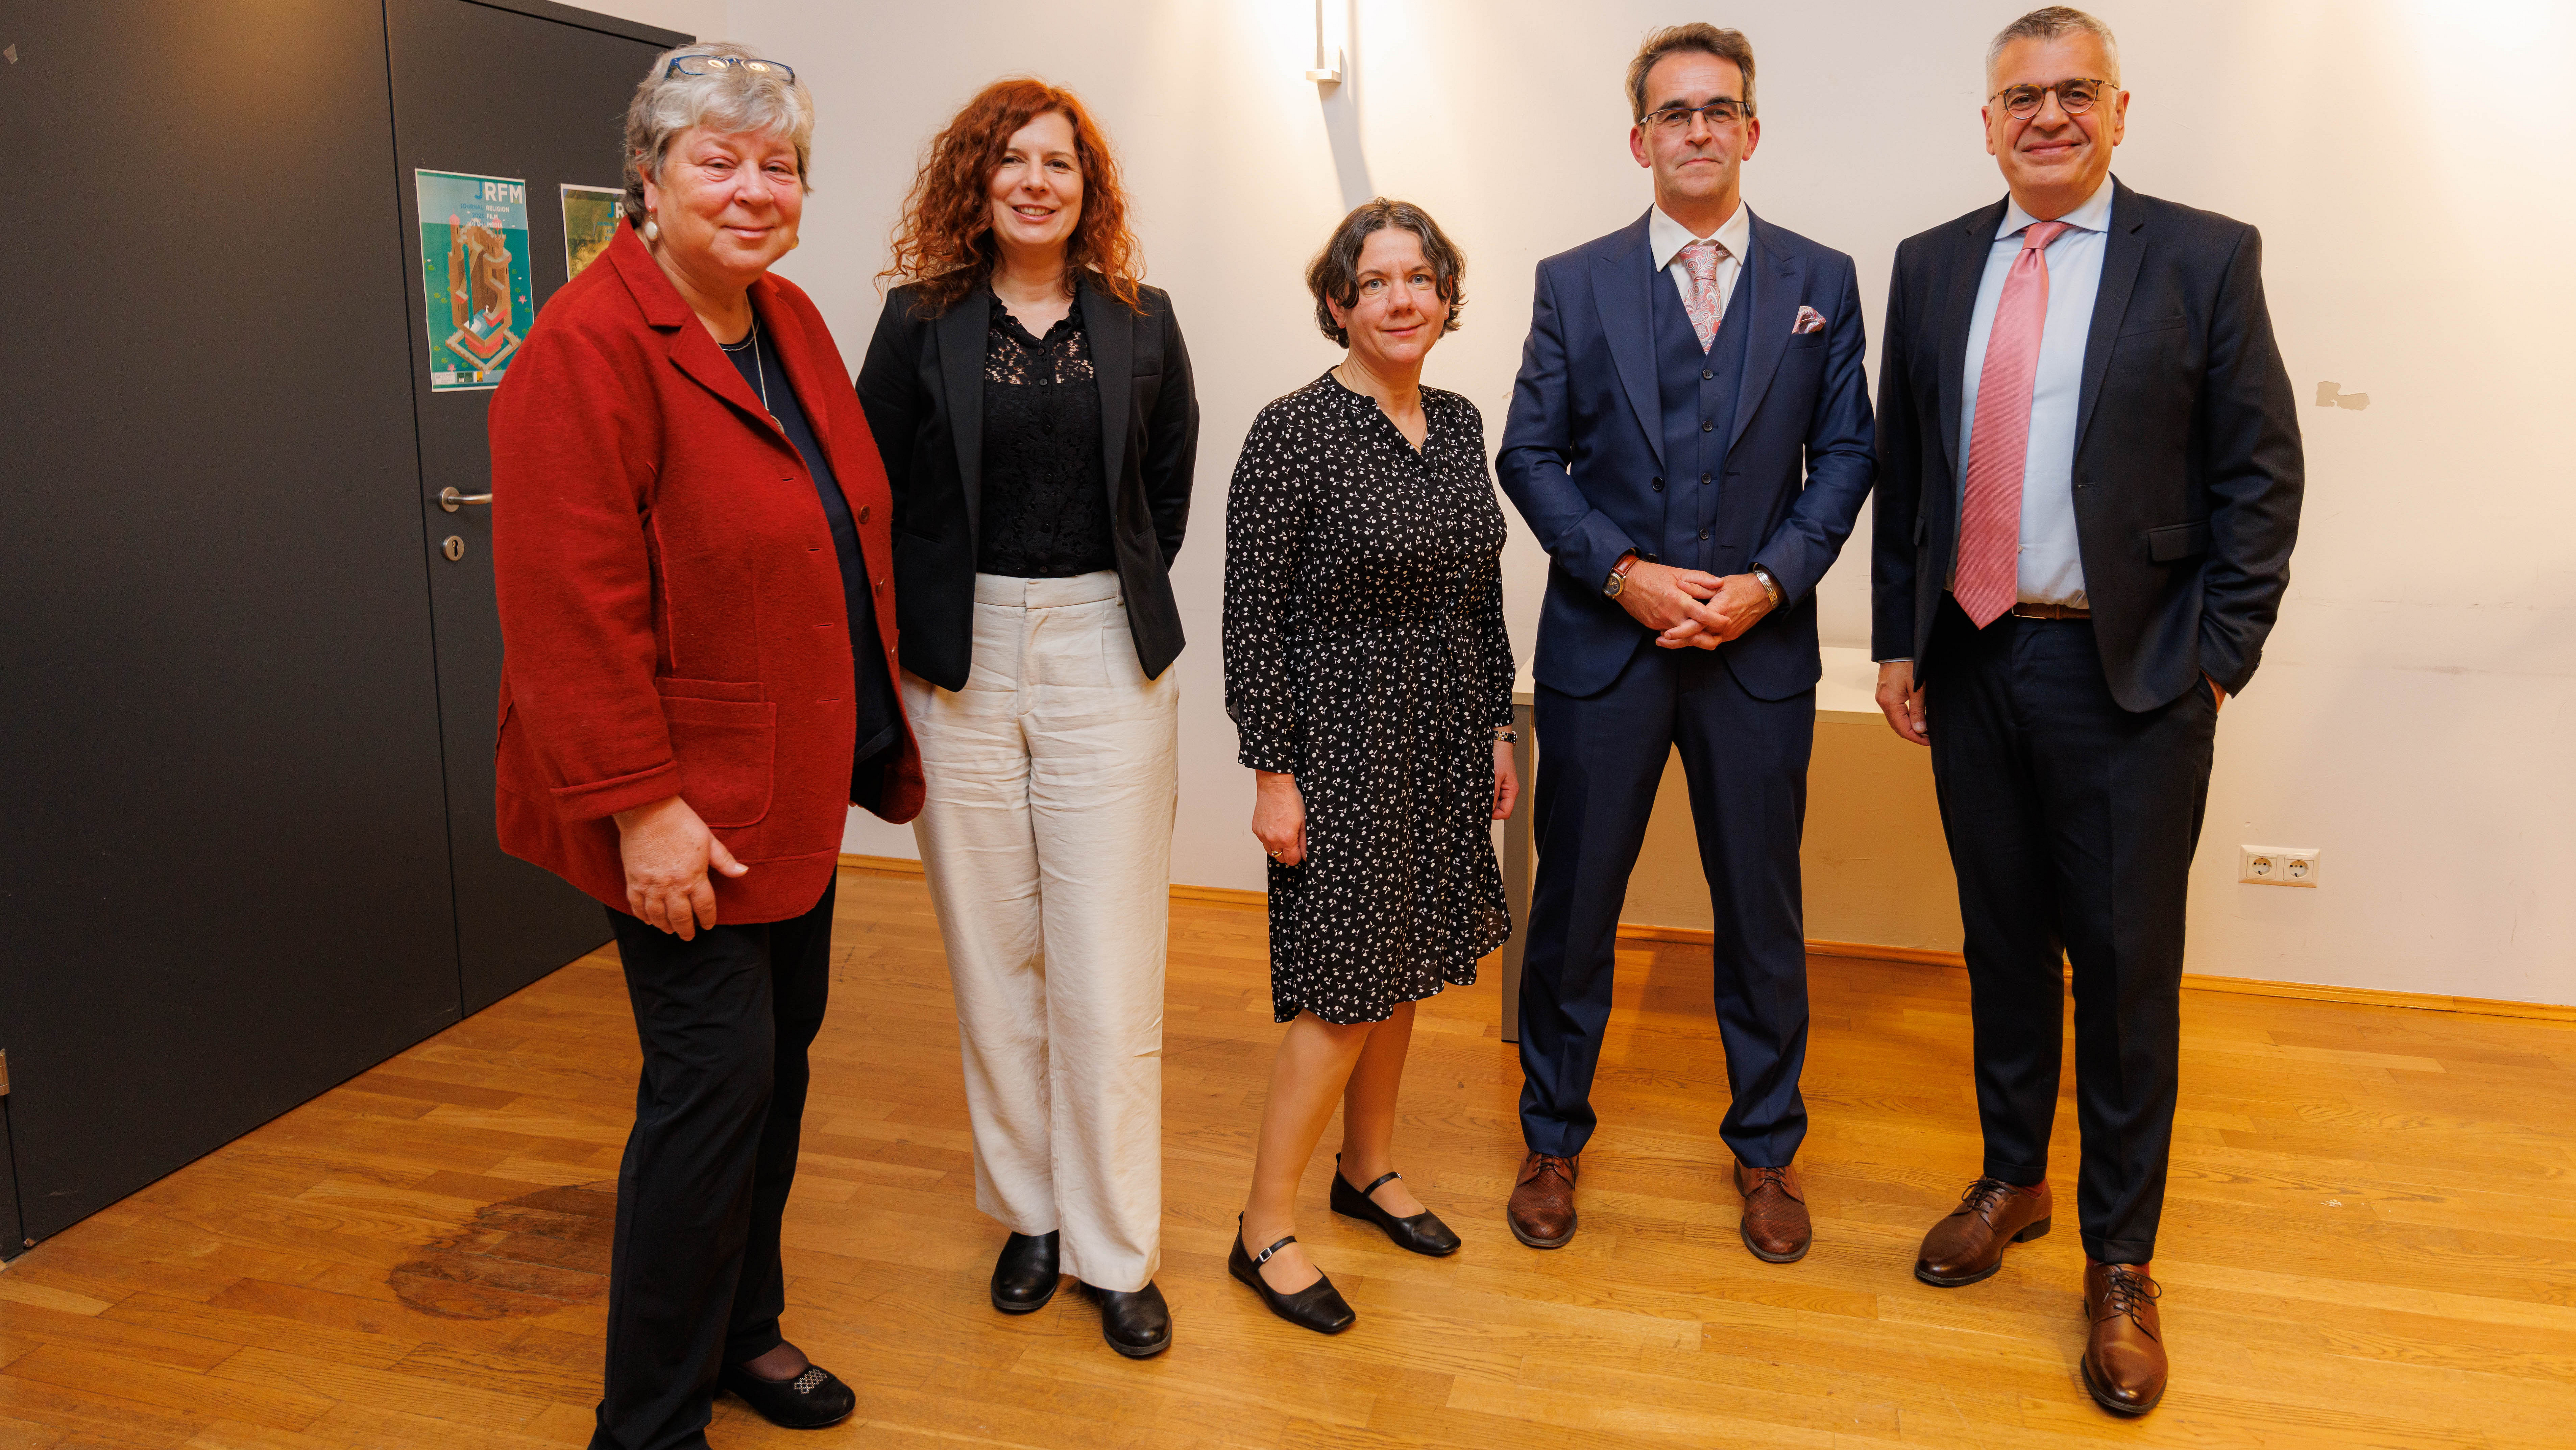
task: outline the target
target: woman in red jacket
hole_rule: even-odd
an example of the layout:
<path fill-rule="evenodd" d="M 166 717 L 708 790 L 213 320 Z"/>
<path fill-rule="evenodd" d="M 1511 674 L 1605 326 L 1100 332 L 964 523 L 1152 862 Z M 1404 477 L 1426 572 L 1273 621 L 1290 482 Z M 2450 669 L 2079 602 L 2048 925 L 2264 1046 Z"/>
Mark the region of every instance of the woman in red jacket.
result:
<path fill-rule="evenodd" d="M 718 1380 L 778 1424 L 813 1427 L 849 1416 L 855 1395 L 781 1337 L 780 1220 L 794 1174 L 810 1044 L 825 1012 L 835 865 L 849 803 L 908 821 L 924 798 L 919 759 L 896 692 L 887 482 L 847 370 L 811 301 L 767 269 L 797 244 L 813 110 L 789 68 L 722 44 L 685 47 L 656 59 L 626 117 L 628 220 L 603 257 L 551 299 L 493 401 L 494 551 L 506 660 L 500 706 L 498 817 L 503 848 L 559 874 L 608 905 L 644 1053 L 636 1116 L 621 1169 L 603 1389 L 593 1450 L 702 1447 Z"/>

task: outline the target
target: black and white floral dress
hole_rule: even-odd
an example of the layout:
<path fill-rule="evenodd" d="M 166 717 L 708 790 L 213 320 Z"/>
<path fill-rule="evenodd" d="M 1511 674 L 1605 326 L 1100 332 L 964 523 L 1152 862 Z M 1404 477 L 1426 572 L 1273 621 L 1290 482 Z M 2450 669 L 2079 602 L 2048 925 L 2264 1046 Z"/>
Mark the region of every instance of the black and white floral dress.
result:
<path fill-rule="evenodd" d="M 1245 441 L 1229 492 L 1224 630 L 1226 705 L 1238 727 L 1244 766 L 1294 775 L 1307 811 L 1305 862 L 1268 868 L 1274 1015 L 1283 1023 L 1303 1011 L 1340 1024 L 1386 1020 L 1395 1006 L 1475 981 L 1475 961 L 1504 942 L 1511 928 L 1491 839 L 1494 727 L 1511 723 L 1514 668 L 1503 617 L 1499 556 L 1507 531 L 1493 492 L 1478 409 L 1455 393 L 1425 387 L 1426 443 L 1418 454 L 1376 403 L 1327 375 L 1263 408 Z"/>

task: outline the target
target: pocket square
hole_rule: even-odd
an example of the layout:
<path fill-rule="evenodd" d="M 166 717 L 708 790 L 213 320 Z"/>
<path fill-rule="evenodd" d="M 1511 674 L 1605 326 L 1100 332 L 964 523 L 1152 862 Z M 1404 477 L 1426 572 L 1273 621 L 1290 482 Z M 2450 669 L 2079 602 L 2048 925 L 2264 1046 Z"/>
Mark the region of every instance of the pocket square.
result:
<path fill-rule="evenodd" d="M 1792 329 L 1792 335 L 1798 335 L 1825 331 L 1826 325 L 1826 318 L 1811 306 L 1801 305 Z"/>

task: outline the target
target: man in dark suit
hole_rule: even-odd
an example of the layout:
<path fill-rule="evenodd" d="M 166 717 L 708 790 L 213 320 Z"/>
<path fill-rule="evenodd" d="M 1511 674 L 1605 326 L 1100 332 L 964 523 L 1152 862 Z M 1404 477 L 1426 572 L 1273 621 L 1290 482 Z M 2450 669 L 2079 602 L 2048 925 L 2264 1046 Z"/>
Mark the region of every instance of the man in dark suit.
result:
<path fill-rule="evenodd" d="M 1758 144 L 1752 49 L 1741 33 L 1696 23 L 1651 33 L 1628 71 L 1632 156 L 1653 174 L 1655 205 L 1632 225 L 1539 264 L 1534 316 L 1499 458 L 1501 484 L 1552 558 L 1534 665 L 1539 759 L 1534 821 L 1539 855 L 1521 990 L 1522 1117 L 1527 1149 L 1508 1208 L 1511 1229 L 1525 1245 L 1554 1249 L 1573 1236 L 1578 1159 L 1597 1122 L 1588 1099 L 1610 1008 L 1616 919 L 1669 753 L 1681 754 L 1715 920 L 1714 989 L 1732 1099 L 1720 1132 L 1733 1152 L 1747 1248 L 1775 1264 L 1804 1257 L 1813 1233 L 1793 1161 L 1807 1123 L 1799 1085 L 1808 1025 L 1799 857 L 1819 660 L 1814 591 L 1852 527 L 1873 476 L 1862 320 L 1851 259 L 1753 216 L 1740 200 L 1740 168 Z"/>
<path fill-rule="evenodd" d="M 1894 266 L 1881 375 L 1873 627 L 1880 704 L 1900 736 L 1929 746 L 1964 919 L 1984 1164 L 1954 1211 L 1926 1235 L 1915 1274 L 1934 1286 L 1970 1285 L 1996 1272 L 2006 1245 L 2047 1232 L 2053 1208 L 2045 1171 L 2061 1061 L 2061 952 L 2073 968 L 2081 1151 L 2078 1200 L 2091 1331 L 2081 1370 L 2096 1401 L 2120 1414 L 2152 1409 L 2167 1379 L 2150 1271 L 2174 1117 L 2187 871 L 2201 826 L 2218 708 L 2251 678 L 2286 584 L 2304 473 L 2292 393 L 2271 332 L 2252 227 L 2131 191 L 2109 175 L 2126 111 L 2113 36 L 2083 12 L 2052 6 L 2014 21 L 1989 48 L 1985 120 L 2010 196 L 1903 242 Z"/>

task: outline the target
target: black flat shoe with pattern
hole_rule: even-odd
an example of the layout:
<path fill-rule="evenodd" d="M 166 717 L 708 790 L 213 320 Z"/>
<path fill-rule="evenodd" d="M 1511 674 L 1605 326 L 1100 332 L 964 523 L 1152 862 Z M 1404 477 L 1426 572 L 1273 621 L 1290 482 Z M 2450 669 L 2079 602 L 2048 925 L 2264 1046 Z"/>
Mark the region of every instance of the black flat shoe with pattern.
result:
<path fill-rule="evenodd" d="M 727 1365 L 719 1375 L 722 1388 L 736 1395 L 774 1425 L 794 1429 L 816 1429 L 836 1424 L 852 1415 L 856 1406 L 855 1391 L 828 1371 L 810 1364 L 806 1370 L 788 1381 L 770 1380 L 754 1374 L 742 1365 Z"/>

